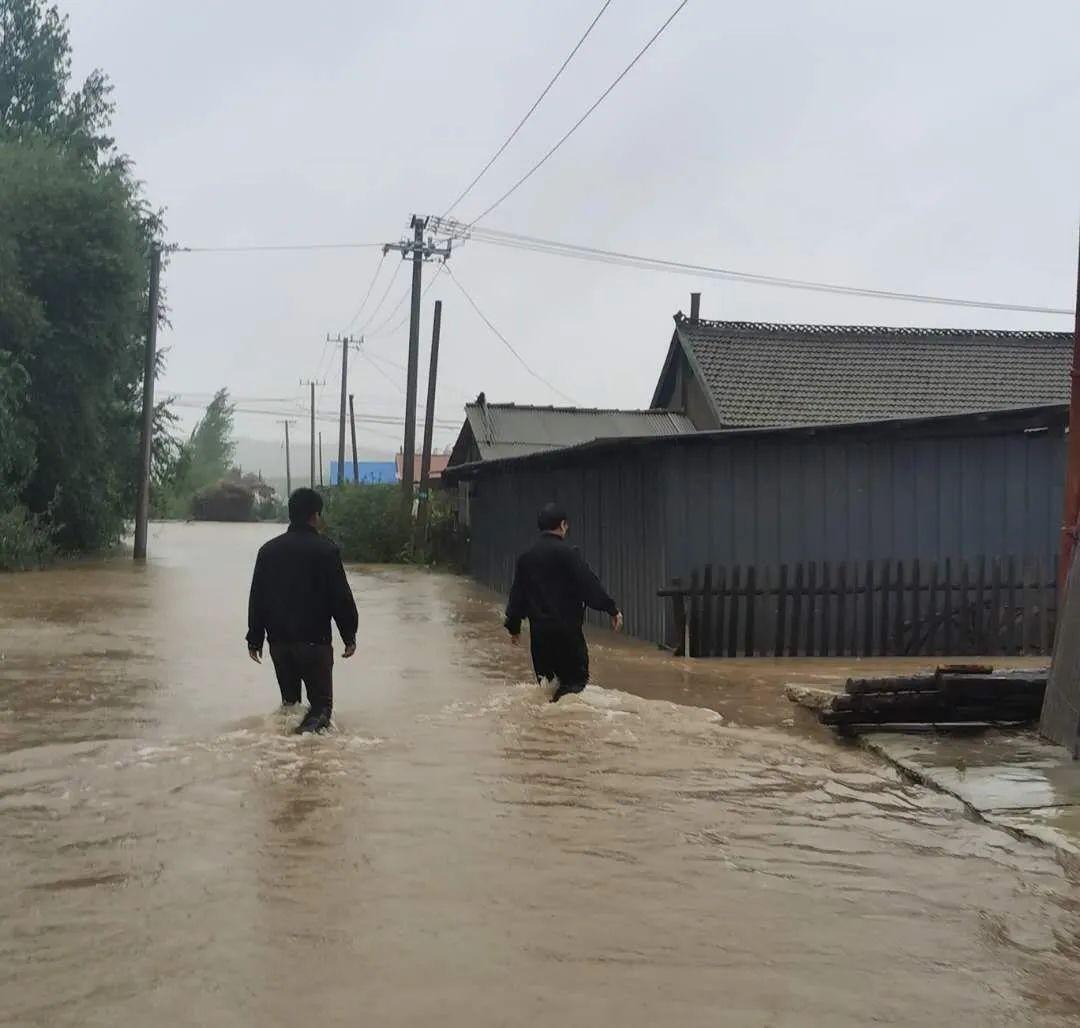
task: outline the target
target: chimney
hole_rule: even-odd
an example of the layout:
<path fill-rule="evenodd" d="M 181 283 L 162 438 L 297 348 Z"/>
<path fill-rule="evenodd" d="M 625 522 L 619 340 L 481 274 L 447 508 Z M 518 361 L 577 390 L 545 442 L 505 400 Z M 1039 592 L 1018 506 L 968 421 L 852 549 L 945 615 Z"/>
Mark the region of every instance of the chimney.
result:
<path fill-rule="evenodd" d="M 699 292 L 691 292 L 691 298 L 690 317 L 689 319 L 691 323 L 695 323 L 699 322 L 701 293 Z"/>

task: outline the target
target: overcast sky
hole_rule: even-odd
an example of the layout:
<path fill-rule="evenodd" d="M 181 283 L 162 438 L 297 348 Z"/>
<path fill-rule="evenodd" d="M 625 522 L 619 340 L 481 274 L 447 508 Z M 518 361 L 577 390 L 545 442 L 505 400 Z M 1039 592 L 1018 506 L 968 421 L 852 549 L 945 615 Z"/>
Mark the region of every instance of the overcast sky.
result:
<path fill-rule="evenodd" d="M 1080 188 L 1080 4 L 1073 0 L 910 0 L 902 4 L 860 0 L 691 0 L 657 43 L 567 144 L 484 223 L 492 228 L 748 271 L 891 289 L 1060 307 L 1074 304 Z M 399 240 L 412 213 L 441 214 L 524 114 L 601 6 L 601 0 L 310 0 L 302 4 L 277 0 L 61 0 L 70 17 L 76 76 L 100 66 L 115 84 L 115 133 L 154 202 L 167 208 L 168 240 L 190 246 Z M 454 271 L 482 309 L 539 374 L 583 406 L 647 407 L 671 333 L 671 316 L 700 288 L 705 317 L 785 321 L 1069 329 L 1071 319 L 882 302 L 649 272 L 493 247 L 473 241 L 452 257 Z M 160 341 L 171 349 L 164 384 L 193 403 L 224 384 L 247 406 L 274 411 L 298 406 L 301 378 L 329 378 L 319 406 L 335 410 L 337 357 L 323 342 L 352 318 L 379 262 L 378 249 L 258 254 L 176 254 L 166 272 L 172 327 Z M 674 9 L 677 0 L 614 0 L 560 81 L 458 213 L 475 217 L 569 128 Z M 424 300 L 422 363 L 426 367 L 432 301 L 444 300 L 439 414 L 457 423 L 466 398 L 538 403 L 566 402 L 517 364 L 443 274 Z M 369 341 L 371 360 L 354 358 L 351 382 L 360 413 L 401 417 L 408 325 Z M 408 291 L 408 270 L 388 256 L 367 308 L 372 309 L 398 271 L 374 329 Z M 391 454 L 399 443 L 399 428 L 367 425 L 360 444 Z M 274 440 L 282 430 L 269 415 L 240 418 L 241 433 Z M 447 427 L 436 432 L 437 445 L 457 435 Z"/>

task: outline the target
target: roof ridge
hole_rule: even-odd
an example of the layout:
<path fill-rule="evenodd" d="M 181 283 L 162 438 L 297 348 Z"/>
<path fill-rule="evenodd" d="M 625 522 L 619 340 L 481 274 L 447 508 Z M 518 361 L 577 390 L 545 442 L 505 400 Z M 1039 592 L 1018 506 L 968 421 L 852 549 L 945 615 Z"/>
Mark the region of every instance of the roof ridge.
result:
<path fill-rule="evenodd" d="M 767 335 L 771 338 L 806 335 L 844 337 L 875 336 L 878 341 L 885 341 L 890 337 L 903 339 L 940 337 L 959 339 L 1054 340 L 1072 339 L 1072 331 L 988 329 L 977 329 L 956 327 L 932 328 L 917 326 L 886 326 L 813 323 L 789 323 L 756 321 L 700 319 L 694 322 L 684 317 L 676 320 L 679 328 L 692 331 L 698 329 L 721 330 L 731 334 Z"/>

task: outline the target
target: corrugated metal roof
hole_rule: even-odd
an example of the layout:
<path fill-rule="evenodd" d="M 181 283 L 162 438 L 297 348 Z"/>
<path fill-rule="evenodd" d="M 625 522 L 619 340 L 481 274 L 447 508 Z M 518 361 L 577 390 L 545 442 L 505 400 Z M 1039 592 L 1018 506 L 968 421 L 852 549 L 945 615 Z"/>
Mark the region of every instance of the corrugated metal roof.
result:
<path fill-rule="evenodd" d="M 494 460 L 572 446 L 602 438 L 669 436 L 694 431 L 692 423 L 684 415 L 662 410 L 617 410 L 523 406 L 512 404 L 471 403 L 466 405 L 466 415 L 483 460 Z"/>
<path fill-rule="evenodd" d="M 676 333 L 698 367 L 724 426 L 784 426 L 941 415 L 1068 402 L 1072 333 L 778 324 L 679 319 Z"/>

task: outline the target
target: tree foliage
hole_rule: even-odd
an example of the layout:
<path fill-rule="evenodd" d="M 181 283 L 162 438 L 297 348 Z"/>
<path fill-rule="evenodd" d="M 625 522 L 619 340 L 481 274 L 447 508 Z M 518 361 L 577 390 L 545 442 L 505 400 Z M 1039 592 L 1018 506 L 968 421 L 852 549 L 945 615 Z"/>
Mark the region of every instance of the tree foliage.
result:
<path fill-rule="evenodd" d="M 93 550 L 119 541 L 133 505 L 137 462 L 143 342 L 148 308 L 147 253 L 161 229 L 160 217 L 148 208 L 126 160 L 107 133 L 113 109 L 108 79 L 95 70 L 77 90 L 70 89 L 71 52 L 66 20 L 53 5 L 36 0 L 0 0 L 0 513 L 20 508 L 64 550 Z M 154 448 L 155 475 L 165 477 L 178 456 L 166 433 Z M 156 412 L 161 427 L 169 421 L 164 406 Z"/>

